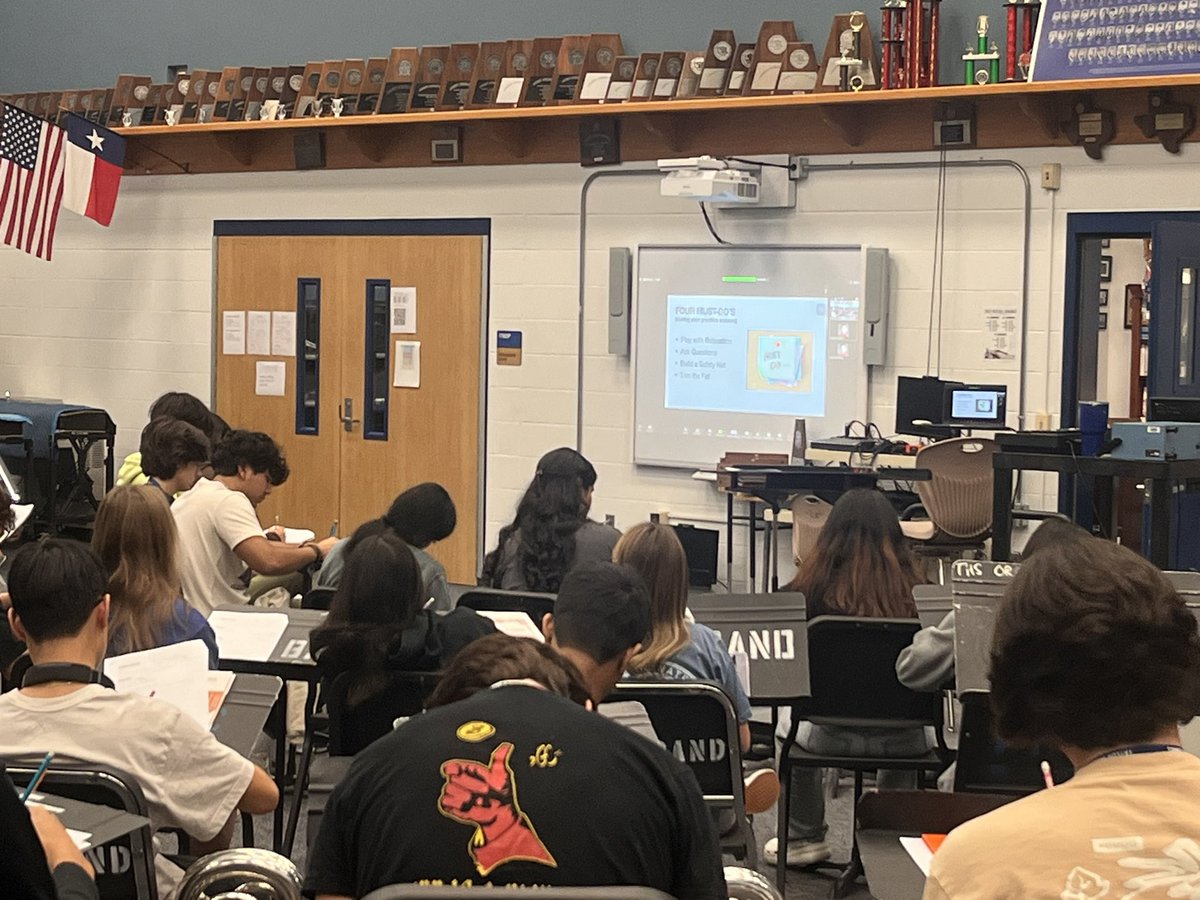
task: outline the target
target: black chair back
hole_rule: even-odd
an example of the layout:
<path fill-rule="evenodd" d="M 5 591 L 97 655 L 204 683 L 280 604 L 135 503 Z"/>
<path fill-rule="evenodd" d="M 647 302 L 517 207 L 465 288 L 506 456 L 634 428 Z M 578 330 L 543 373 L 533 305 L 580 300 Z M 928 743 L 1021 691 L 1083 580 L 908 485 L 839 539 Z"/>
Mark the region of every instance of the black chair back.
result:
<path fill-rule="evenodd" d="M 1073 766 L 1060 751 L 1049 747 L 1015 747 L 1004 744 L 995 735 L 988 694 L 971 692 L 960 696 L 962 712 L 954 785 L 955 792 L 1019 795 L 1030 794 L 1044 787 L 1044 777 L 1040 767 L 1043 760 L 1050 762 L 1054 784 L 1068 780 L 1073 774 Z"/>
<path fill-rule="evenodd" d="M 368 699 L 353 705 L 349 704 L 349 694 L 358 675 L 346 671 L 334 678 L 327 691 L 327 707 L 329 719 L 329 752 L 331 756 L 353 756 L 376 740 L 392 731 L 397 718 L 413 716 L 423 711 L 424 702 L 439 680 L 439 672 L 387 672 L 379 690 Z"/>
<path fill-rule="evenodd" d="M 475 611 L 500 611 L 523 612 L 532 619 L 536 627 L 540 629 L 544 615 L 553 612 L 555 598 L 553 594 L 530 592 L 506 591 L 495 589 L 478 588 L 467 591 L 458 598 L 458 605 Z"/>
<path fill-rule="evenodd" d="M 108 900 L 157 900 L 158 894 L 154 866 L 154 851 L 149 826 L 84 851 L 95 869 L 98 894 Z M 132 776 L 116 768 L 85 762 L 72 762 L 56 758 L 48 769 L 40 785 L 47 793 L 148 817 L 148 807 L 140 786 Z M 8 772 L 17 787 L 24 787 L 36 773 L 40 762 L 27 756 L 6 758 Z"/>
<path fill-rule="evenodd" d="M 337 590 L 329 587 L 314 587 L 304 594 L 301 601 L 301 608 L 324 611 L 329 611 L 332 600 Z"/>
<path fill-rule="evenodd" d="M 807 633 L 811 690 L 811 698 L 799 704 L 802 717 L 816 723 L 855 726 L 915 726 L 936 724 L 940 713 L 941 694 L 914 692 L 899 683 L 895 668 L 897 657 L 908 646 L 921 626 L 917 620 L 822 616 L 809 621 Z"/>

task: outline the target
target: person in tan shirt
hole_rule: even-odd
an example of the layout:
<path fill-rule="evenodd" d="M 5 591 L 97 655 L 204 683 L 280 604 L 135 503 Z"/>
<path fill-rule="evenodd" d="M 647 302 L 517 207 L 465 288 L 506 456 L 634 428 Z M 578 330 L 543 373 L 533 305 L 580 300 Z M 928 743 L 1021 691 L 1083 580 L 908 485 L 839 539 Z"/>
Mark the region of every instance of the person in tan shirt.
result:
<path fill-rule="evenodd" d="M 1072 543 L 1021 566 L 998 612 L 992 651 L 991 686 L 998 735 L 1009 742 L 1055 744 L 1077 770 L 1072 780 L 1012 803 L 954 829 L 935 856 L 924 894 L 926 900 L 993 898 L 1200 898 L 1200 760 L 1180 747 L 1179 725 L 1200 711 L 1200 637 L 1195 619 L 1165 576 L 1142 558 L 1117 544 L 1098 540 Z"/>

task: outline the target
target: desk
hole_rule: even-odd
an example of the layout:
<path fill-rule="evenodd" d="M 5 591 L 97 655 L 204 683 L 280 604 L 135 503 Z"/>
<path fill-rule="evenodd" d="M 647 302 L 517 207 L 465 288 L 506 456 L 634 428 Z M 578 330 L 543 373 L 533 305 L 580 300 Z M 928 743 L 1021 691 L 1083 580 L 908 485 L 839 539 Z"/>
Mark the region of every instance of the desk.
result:
<path fill-rule="evenodd" d="M 920 832 L 909 830 L 879 829 L 860 829 L 857 834 L 859 852 L 871 896 L 879 900 L 921 900 L 926 879 L 924 874 L 898 840 L 902 837 L 920 837 Z"/>
<path fill-rule="evenodd" d="M 913 594 L 919 618 L 923 627 L 929 627 L 937 625 L 953 608 L 953 592 L 950 585 L 917 585 L 913 587 Z"/>
<path fill-rule="evenodd" d="M 1011 560 L 1012 498 L 1013 472 L 1022 470 L 1055 472 L 1061 474 L 1094 477 L 1094 501 L 1099 522 L 1105 536 L 1115 535 L 1115 509 L 1113 500 L 1120 478 L 1134 478 L 1145 482 L 1148 498 L 1150 521 L 1147 556 L 1152 563 L 1163 570 L 1170 565 L 1170 504 L 1172 487 L 1182 480 L 1200 478 L 1200 460 L 1131 460 L 1108 457 L 1076 457 L 1071 455 L 1000 452 L 993 455 L 994 480 L 992 550 L 993 559 L 1003 561 Z"/>
<path fill-rule="evenodd" d="M 264 675 L 236 674 L 231 688 L 218 712 L 211 729 L 212 733 L 219 741 L 245 757 L 249 757 L 274 707 L 282 688 L 280 678 Z"/>
<path fill-rule="evenodd" d="M 149 819 L 122 810 L 38 791 L 31 795 L 31 801 L 53 808 L 64 826 L 71 829 L 90 833 L 89 847 L 99 847 L 124 835 L 142 828 L 149 829 Z"/>

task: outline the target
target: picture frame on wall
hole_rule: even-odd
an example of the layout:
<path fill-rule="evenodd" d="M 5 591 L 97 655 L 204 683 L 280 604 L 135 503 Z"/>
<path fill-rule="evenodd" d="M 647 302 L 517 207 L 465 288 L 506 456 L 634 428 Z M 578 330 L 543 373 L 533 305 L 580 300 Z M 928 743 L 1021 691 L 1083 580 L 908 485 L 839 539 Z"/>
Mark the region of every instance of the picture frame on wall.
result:
<path fill-rule="evenodd" d="M 1108 317 L 1107 313 L 1103 312 L 1099 314 L 1098 322 L 1098 326 L 1099 330 L 1107 330 L 1107 325 Z"/>
<path fill-rule="evenodd" d="M 1109 255 L 1102 255 L 1100 258 L 1100 281 L 1103 283 L 1111 282 L 1112 278 L 1112 257 Z"/>
<path fill-rule="evenodd" d="M 1107 306 L 1109 301 L 1109 292 L 1107 288 L 1103 288 L 1099 290 L 1099 306 L 1103 308 Z"/>

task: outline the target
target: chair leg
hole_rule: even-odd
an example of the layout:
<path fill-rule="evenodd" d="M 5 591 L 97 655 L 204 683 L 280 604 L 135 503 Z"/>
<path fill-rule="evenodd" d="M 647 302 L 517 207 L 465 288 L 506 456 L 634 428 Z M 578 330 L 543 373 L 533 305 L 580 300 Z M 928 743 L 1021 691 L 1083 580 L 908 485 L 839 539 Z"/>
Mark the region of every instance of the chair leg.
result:
<path fill-rule="evenodd" d="M 853 889 L 858 878 L 864 872 L 856 840 L 854 841 L 851 858 L 846 868 L 841 871 L 835 881 L 832 893 L 832 898 L 842 898 Z"/>
<path fill-rule="evenodd" d="M 781 896 L 786 896 L 787 868 L 787 850 L 789 827 L 790 801 L 790 786 L 792 774 L 792 765 L 788 755 L 789 742 L 781 752 L 779 762 L 779 774 L 781 785 L 780 795 L 777 804 L 777 851 L 776 886 Z"/>
<path fill-rule="evenodd" d="M 292 802 L 292 806 L 289 812 L 283 843 L 282 855 L 290 858 L 298 826 L 302 803 L 307 787 L 315 737 L 313 730 L 310 726 L 306 730 L 304 742 L 299 764 L 296 770 Z"/>
<path fill-rule="evenodd" d="M 242 837 L 242 846 L 245 848 L 252 848 L 255 846 L 254 819 L 250 813 L 241 813 Z"/>

